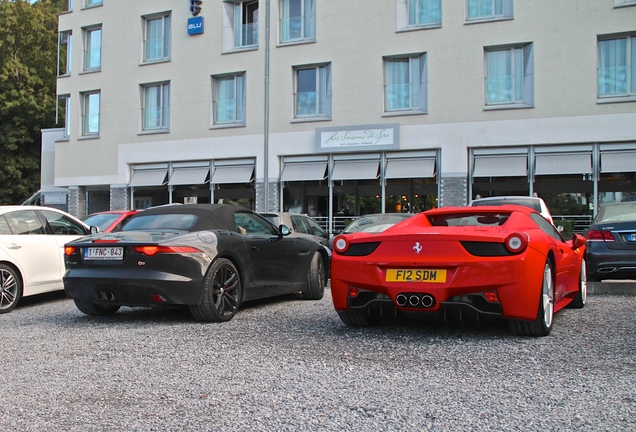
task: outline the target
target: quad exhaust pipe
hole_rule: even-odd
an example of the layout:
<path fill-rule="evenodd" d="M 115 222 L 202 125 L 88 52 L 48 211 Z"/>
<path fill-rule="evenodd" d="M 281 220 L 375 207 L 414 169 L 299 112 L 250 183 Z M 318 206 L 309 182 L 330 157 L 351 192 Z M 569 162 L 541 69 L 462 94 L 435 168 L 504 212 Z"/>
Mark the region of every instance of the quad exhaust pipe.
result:
<path fill-rule="evenodd" d="M 102 301 L 114 301 L 116 297 L 115 296 L 113 292 L 108 290 L 98 290 L 96 293 L 97 300 Z"/>
<path fill-rule="evenodd" d="M 429 294 L 413 294 L 401 293 L 397 295 L 395 300 L 398 306 L 403 307 L 407 306 L 413 307 L 417 307 L 430 308 L 434 306 L 435 300 L 433 296 Z"/>

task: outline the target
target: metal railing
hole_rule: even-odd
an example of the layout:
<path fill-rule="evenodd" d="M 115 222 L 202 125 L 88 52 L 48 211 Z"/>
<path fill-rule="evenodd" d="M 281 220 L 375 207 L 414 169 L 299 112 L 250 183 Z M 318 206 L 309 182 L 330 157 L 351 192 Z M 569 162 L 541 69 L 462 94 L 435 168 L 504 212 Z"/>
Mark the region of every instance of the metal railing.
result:
<path fill-rule="evenodd" d="M 594 216 L 590 215 L 553 215 L 554 223 L 557 227 L 562 225 L 563 229 L 562 233 L 565 239 L 570 238 L 573 233 L 584 235 L 587 230 L 592 222 Z"/>

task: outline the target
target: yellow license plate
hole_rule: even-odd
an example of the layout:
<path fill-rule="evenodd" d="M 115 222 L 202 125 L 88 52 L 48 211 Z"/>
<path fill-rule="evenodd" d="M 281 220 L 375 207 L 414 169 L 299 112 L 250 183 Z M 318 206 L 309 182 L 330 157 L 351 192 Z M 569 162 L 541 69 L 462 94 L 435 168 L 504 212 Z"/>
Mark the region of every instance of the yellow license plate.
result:
<path fill-rule="evenodd" d="M 386 273 L 386 282 L 432 282 L 441 283 L 446 282 L 447 270 L 441 269 L 388 269 Z"/>

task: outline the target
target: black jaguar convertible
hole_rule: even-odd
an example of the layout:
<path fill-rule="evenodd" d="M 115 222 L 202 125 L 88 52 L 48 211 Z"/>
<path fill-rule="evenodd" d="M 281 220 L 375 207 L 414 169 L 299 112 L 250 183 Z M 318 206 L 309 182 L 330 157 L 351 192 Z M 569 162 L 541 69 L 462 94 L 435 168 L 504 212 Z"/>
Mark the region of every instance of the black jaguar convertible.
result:
<path fill-rule="evenodd" d="M 197 204 L 164 206 L 140 212 L 128 221 L 119 232 L 93 234 L 69 243 L 65 246 L 66 271 L 63 278 L 65 292 L 75 303 L 78 309 L 87 315 L 112 315 L 122 306 L 187 306 L 197 321 L 226 321 L 232 318 L 243 301 L 300 292 L 304 298 L 317 300 L 323 297 L 329 266 L 329 252 L 315 240 L 291 236 L 288 226 L 283 225 L 276 227 L 255 212 L 240 206 L 216 204 Z"/>

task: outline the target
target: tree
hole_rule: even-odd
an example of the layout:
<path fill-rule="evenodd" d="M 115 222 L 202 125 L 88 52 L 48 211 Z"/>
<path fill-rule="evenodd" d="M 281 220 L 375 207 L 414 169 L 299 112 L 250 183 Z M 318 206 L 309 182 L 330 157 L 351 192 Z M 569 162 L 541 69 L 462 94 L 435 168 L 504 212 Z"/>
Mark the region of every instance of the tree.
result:
<path fill-rule="evenodd" d="M 40 0 L 33 3 L 25 0 L 0 0 L 0 204 L 19 204 L 40 188 L 41 128 L 55 126 L 57 41 L 57 15 L 61 10 L 64 1 Z"/>

